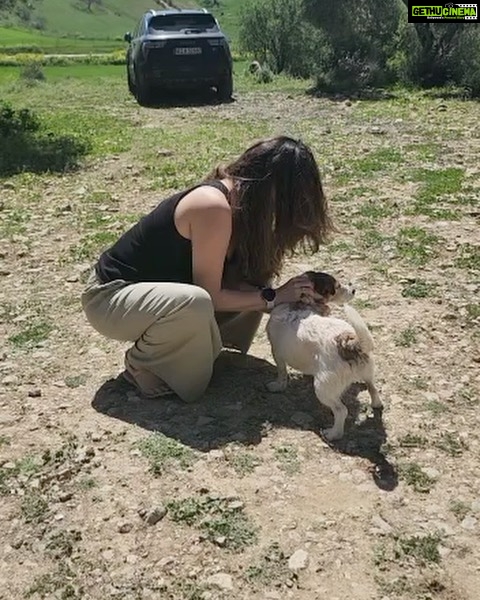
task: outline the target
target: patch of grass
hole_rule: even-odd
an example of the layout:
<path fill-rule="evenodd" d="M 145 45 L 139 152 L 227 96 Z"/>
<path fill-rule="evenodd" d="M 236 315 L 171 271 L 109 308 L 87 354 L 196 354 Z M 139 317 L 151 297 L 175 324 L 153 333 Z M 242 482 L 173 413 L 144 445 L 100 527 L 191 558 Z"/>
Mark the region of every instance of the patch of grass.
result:
<path fill-rule="evenodd" d="M 263 460 L 252 452 L 240 452 L 238 451 L 233 453 L 227 457 L 227 462 L 232 466 L 235 471 L 240 477 L 244 477 L 245 475 L 253 473 L 256 467 L 260 465 Z"/>
<path fill-rule="evenodd" d="M 80 531 L 76 530 L 61 530 L 51 535 L 46 545 L 46 549 L 56 560 L 65 559 L 71 556 L 73 553 L 76 543 L 82 539 L 82 535 Z"/>
<path fill-rule="evenodd" d="M 82 262 L 93 259 L 95 257 L 102 251 L 114 243 L 119 236 L 117 232 L 111 231 L 98 231 L 100 232 L 90 233 L 82 237 L 80 241 L 74 245 L 70 247 L 70 253 L 73 259 L 77 262 Z"/>
<path fill-rule="evenodd" d="M 27 522 L 41 522 L 48 511 L 48 503 L 45 498 L 36 492 L 29 492 L 22 498 L 21 509 L 22 515 Z"/>
<path fill-rule="evenodd" d="M 406 260 L 411 264 L 417 266 L 423 266 L 437 255 L 437 245 L 440 239 L 436 236 L 419 227 L 412 226 L 400 229 L 395 239 L 397 255 L 401 258 Z"/>
<path fill-rule="evenodd" d="M 449 505 L 449 510 L 454 514 L 458 521 L 462 521 L 470 512 L 470 506 L 466 503 L 460 500 L 454 500 Z"/>
<path fill-rule="evenodd" d="M 416 328 L 411 326 L 399 332 L 395 339 L 395 345 L 403 347 L 410 347 L 417 342 L 417 332 Z"/>
<path fill-rule="evenodd" d="M 20 332 L 9 337 L 9 342 L 13 344 L 15 347 L 25 349 L 34 347 L 48 338 L 49 335 L 54 328 L 51 323 L 44 321 L 38 321 L 38 322 L 30 323 Z"/>
<path fill-rule="evenodd" d="M 82 375 L 67 376 L 64 380 L 66 386 L 73 389 L 81 386 L 86 384 L 87 379 L 87 375 L 85 374 L 80 374 Z"/>
<path fill-rule="evenodd" d="M 374 220 L 388 217 L 392 215 L 394 211 L 393 207 L 384 199 L 370 199 L 365 202 L 360 206 L 359 213 L 361 216 L 370 219 L 374 219 Z"/>
<path fill-rule="evenodd" d="M 180 500 L 174 500 L 167 503 L 168 514 L 174 522 L 195 526 L 205 533 L 207 539 L 219 546 L 236 551 L 240 551 L 257 541 L 258 528 L 252 524 L 244 513 L 243 503 L 233 498 L 222 498 L 206 496 L 202 497 L 190 497 Z"/>
<path fill-rule="evenodd" d="M 274 453 L 275 458 L 280 469 L 289 475 L 297 474 L 300 470 L 300 464 L 298 456 L 298 451 L 294 446 L 290 445 L 283 445 L 275 448 Z"/>
<path fill-rule="evenodd" d="M 379 172 L 387 170 L 394 166 L 402 163 L 404 158 L 401 152 L 394 148 L 380 148 L 370 152 L 364 157 L 352 161 L 351 170 L 354 176 L 371 176 Z"/>
<path fill-rule="evenodd" d="M 480 303 L 476 303 L 474 304 L 469 304 L 465 306 L 467 313 L 467 319 L 470 321 L 475 321 L 480 319 Z"/>
<path fill-rule="evenodd" d="M 479 404 L 480 400 L 479 395 L 470 387 L 463 387 L 459 392 L 460 397 L 467 405 L 471 406 L 475 406 Z"/>
<path fill-rule="evenodd" d="M 29 598 L 33 596 L 48 600 L 51 598 L 59 598 L 62 600 L 80 600 L 84 597 L 83 590 L 76 585 L 76 576 L 66 561 L 60 562 L 57 570 L 37 577 L 25 594 L 25 598 Z"/>
<path fill-rule="evenodd" d="M 96 480 L 92 477 L 83 477 L 77 481 L 77 485 L 80 490 L 85 491 L 89 490 L 96 487 L 98 485 Z"/>
<path fill-rule="evenodd" d="M 480 245 L 474 245 L 469 243 L 460 245 L 459 251 L 458 255 L 455 260 L 455 265 L 463 269 L 474 271 L 480 271 Z"/>
<path fill-rule="evenodd" d="M 408 433 L 399 440 L 399 446 L 407 448 L 424 448 L 428 445 L 428 440 L 424 437 L 420 435 Z"/>
<path fill-rule="evenodd" d="M 450 432 L 443 432 L 438 439 L 435 440 L 433 445 L 452 457 L 458 457 L 462 455 L 464 451 L 467 447 L 464 441 L 460 438 L 454 434 Z"/>
<path fill-rule="evenodd" d="M 449 408 L 444 404 L 438 401 L 434 400 L 431 400 L 426 403 L 425 408 L 430 411 L 431 411 L 433 415 L 439 415 L 449 411 Z"/>
<path fill-rule="evenodd" d="M 413 279 L 404 284 L 402 291 L 402 295 L 403 297 L 420 299 L 418 298 L 425 298 L 431 296 L 436 286 L 436 284 L 429 283 L 422 279 Z"/>
<path fill-rule="evenodd" d="M 11 443 L 11 438 L 5 435 L 0 435 L 0 448 L 3 446 L 9 446 Z"/>
<path fill-rule="evenodd" d="M 28 210 L 15 208 L 5 212 L 5 218 L 0 218 L 0 230 L 2 237 L 9 238 L 24 234 L 27 229 L 27 224 L 30 220 L 31 216 Z"/>
<path fill-rule="evenodd" d="M 244 573 L 244 578 L 251 584 L 256 585 L 269 586 L 273 585 L 277 587 L 281 586 L 292 575 L 288 567 L 288 559 L 277 543 L 274 543 L 268 547 L 258 563 L 248 566 Z"/>
<path fill-rule="evenodd" d="M 155 475 L 160 475 L 167 468 L 172 465 L 180 466 L 182 468 L 187 468 L 191 466 L 196 459 L 196 455 L 191 449 L 161 433 L 155 433 L 141 440 L 137 445 L 143 456 L 149 460 L 150 464 L 149 471 Z"/>
<path fill-rule="evenodd" d="M 399 470 L 400 474 L 406 483 L 413 488 L 416 492 L 423 493 L 429 493 L 437 481 L 425 473 L 417 463 L 409 463 L 401 466 Z"/>
<path fill-rule="evenodd" d="M 437 201 L 440 196 L 452 194 L 457 194 L 461 191 L 465 175 L 464 169 L 453 167 L 443 169 L 422 169 L 418 170 L 413 173 L 413 180 L 420 183 L 420 188 L 416 196 L 417 200 L 420 202 L 432 203 Z"/>
<path fill-rule="evenodd" d="M 432 563 L 437 564 L 440 562 L 441 558 L 438 548 L 441 538 L 438 534 L 433 535 L 431 534 L 424 536 L 413 536 L 404 538 L 400 537 L 397 541 L 397 547 L 399 551 L 399 555 L 412 558 L 421 566 L 425 566 Z"/>

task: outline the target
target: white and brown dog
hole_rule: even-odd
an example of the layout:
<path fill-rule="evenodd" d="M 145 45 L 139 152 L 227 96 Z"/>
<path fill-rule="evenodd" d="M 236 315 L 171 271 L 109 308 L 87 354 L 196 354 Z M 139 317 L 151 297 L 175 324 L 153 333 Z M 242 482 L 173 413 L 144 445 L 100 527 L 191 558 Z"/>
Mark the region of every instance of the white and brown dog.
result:
<path fill-rule="evenodd" d="M 382 404 L 374 382 L 373 339 L 366 325 L 356 310 L 345 304 L 353 298 L 355 291 L 352 286 L 343 286 L 331 275 L 319 272 L 310 271 L 306 273 L 314 284 L 315 296 L 315 304 L 296 303 L 279 305 L 272 310 L 267 325 L 267 332 L 278 373 L 277 379 L 267 384 L 268 390 L 272 392 L 285 391 L 288 382 L 287 365 L 304 374 L 313 376 L 315 393 L 319 401 L 331 409 L 334 417 L 333 427 L 323 431 L 326 438 L 331 441 L 343 437 L 345 422 L 348 412 L 341 400 L 342 393 L 354 382 L 365 382 L 370 395 L 373 408 L 380 408 Z M 329 303 L 344 305 L 347 321 L 330 316 Z"/>

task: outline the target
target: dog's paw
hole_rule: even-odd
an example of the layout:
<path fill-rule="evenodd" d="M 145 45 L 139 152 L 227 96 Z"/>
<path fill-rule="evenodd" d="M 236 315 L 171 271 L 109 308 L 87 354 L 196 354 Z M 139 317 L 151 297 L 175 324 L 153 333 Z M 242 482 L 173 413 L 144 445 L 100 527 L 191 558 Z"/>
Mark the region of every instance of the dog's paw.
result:
<path fill-rule="evenodd" d="M 273 393 L 285 391 L 287 387 L 287 382 L 275 380 L 270 382 L 269 382 L 265 385 L 268 391 Z"/>
<path fill-rule="evenodd" d="M 343 436 L 343 431 L 339 431 L 339 430 L 334 427 L 322 430 L 323 435 L 327 441 L 333 441 L 341 439 Z"/>

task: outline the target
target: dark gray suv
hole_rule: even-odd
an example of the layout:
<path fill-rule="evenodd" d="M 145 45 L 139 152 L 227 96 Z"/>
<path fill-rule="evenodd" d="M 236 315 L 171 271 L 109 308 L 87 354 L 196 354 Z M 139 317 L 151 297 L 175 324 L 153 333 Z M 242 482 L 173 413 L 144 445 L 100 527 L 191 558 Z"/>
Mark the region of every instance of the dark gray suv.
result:
<path fill-rule="evenodd" d="M 134 32 L 125 33 L 124 39 L 129 43 L 126 55 L 128 88 L 141 104 L 148 104 L 155 100 L 155 91 L 170 88 L 188 88 L 215 87 L 221 102 L 230 100 L 233 92 L 232 57 L 227 39 L 213 15 L 204 9 L 200 10 L 172 10 L 159 11 L 151 10 L 143 15 Z"/>

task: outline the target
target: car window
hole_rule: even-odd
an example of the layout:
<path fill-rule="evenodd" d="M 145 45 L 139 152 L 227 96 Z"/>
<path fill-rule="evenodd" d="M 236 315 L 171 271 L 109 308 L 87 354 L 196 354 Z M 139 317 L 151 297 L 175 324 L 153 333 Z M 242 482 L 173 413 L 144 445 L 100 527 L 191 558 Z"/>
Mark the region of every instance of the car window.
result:
<path fill-rule="evenodd" d="M 151 32 L 160 31 L 174 31 L 197 30 L 205 31 L 206 30 L 218 30 L 216 22 L 212 15 L 206 14 L 176 14 L 174 15 L 158 15 L 153 17 L 149 23 L 149 29 Z"/>

